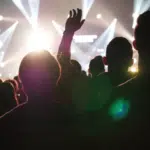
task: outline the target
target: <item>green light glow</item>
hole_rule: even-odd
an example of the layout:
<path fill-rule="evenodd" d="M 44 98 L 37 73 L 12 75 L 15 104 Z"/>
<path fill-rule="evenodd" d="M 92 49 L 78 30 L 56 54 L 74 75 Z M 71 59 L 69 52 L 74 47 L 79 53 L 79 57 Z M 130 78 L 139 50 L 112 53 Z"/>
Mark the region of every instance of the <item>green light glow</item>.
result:
<path fill-rule="evenodd" d="M 130 106 L 129 101 L 124 99 L 125 98 L 120 98 L 118 99 L 110 106 L 109 110 L 109 114 L 113 119 L 114 120 L 119 120 L 125 118 L 128 114 Z"/>

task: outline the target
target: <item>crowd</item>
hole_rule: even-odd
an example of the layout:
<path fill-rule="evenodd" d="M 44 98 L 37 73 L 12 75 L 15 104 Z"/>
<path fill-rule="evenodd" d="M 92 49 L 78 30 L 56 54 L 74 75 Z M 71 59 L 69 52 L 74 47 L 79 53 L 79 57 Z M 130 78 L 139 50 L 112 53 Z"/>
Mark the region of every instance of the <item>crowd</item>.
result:
<path fill-rule="evenodd" d="M 115 37 L 108 45 L 106 49 L 106 57 L 97 56 L 90 61 L 88 75 L 83 71 L 79 62 L 71 59 L 71 45 L 75 32 L 79 30 L 86 21 L 82 19 L 82 10 L 79 9 L 70 11 L 70 17 L 67 19 L 65 29 L 59 48 L 58 53 L 56 58 L 47 51 L 43 50 L 39 52 L 32 52 L 26 55 L 21 62 L 19 70 L 19 75 L 12 80 L 4 81 L 0 80 L 0 133 L 1 141 L 6 141 L 6 146 L 10 146 L 11 149 L 33 149 L 51 147 L 53 142 L 56 150 L 56 146 L 72 145 L 71 149 L 75 148 L 81 148 L 82 145 L 89 147 L 91 144 L 93 149 L 98 146 L 104 149 L 117 148 L 121 149 L 124 148 L 128 149 L 147 146 L 149 145 L 150 117 L 150 111 L 149 88 L 150 84 L 149 80 L 150 48 L 150 11 L 145 12 L 139 16 L 134 33 L 135 40 L 133 43 L 134 48 L 139 52 L 139 73 L 135 75 L 129 73 L 128 69 L 132 66 L 133 62 L 132 56 L 133 56 L 132 44 L 124 37 Z M 105 72 L 104 65 L 108 65 L 108 72 Z"/>

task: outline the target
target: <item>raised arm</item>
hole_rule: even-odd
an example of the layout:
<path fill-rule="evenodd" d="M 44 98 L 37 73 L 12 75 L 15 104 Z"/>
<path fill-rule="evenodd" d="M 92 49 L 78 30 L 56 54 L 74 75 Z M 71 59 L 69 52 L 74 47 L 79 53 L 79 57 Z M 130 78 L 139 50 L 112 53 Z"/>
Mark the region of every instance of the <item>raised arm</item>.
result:
<path fill-rule="evenodd" d="M 73 39 L 74 33 L 78 30 L 80 29 L 83 24 L 85 20 L 82 20 L 82 11 L 81 9 L 77 9 L 77 11 L 73 9 L 73 10 L 70 11 L 70 13 L 69 17 L 66 22 L 65 29 L 61 42 L 61 44 L 60 44 L 57 56 L 58 60 L 59 60 L 63 57 L 64 59 L 64 57 L 69 60 L 70 60 L 71 56 L 71 43 Z"/>

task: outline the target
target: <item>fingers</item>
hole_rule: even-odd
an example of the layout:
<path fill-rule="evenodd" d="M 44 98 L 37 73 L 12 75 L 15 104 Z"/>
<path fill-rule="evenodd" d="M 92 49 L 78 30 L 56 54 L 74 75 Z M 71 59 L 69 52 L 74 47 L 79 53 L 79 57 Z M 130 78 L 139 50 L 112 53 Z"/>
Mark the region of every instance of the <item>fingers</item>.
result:
<path fill-rule="evenodd" d="M 75 9 L 71 10 L 73 11 L 73 18 L 76 18 L 77 14 Z"/>
<path fill-rule="evenodd" d="M 82 16 L 82 10 L 78 8 L 77 7 L 77 11 L 74 9 L 70 11 L 70 18 L 75 18 L 79 20 L 81 20 Z"/>
<path fill-rule="evenodd" d="M 72 18 L 72 11 L 70 10 L 69 14 L 69 18 Z"/>
<path fill-rule="evenodd" d="M 82 10 L 78 8 L 77 11 L 77 19 L 80 20 L 81 20 L 82 16 Z"/>

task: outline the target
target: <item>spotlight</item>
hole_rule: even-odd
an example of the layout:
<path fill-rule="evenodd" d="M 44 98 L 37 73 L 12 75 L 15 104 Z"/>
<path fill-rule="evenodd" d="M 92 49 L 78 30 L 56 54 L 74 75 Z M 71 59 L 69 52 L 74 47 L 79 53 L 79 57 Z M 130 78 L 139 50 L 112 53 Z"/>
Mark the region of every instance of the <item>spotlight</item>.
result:
<path fill-rule="evenodd" d="M 96 17 L 98 19 L 99 19 L 103 16 L 101 14 L 97 14 Z"/>
<path fill-rule="evenodd" d="M 4 68 L 5 64 L 2 62 L 1 64 L 0 62 L 0 67 L 3 68 Z"/>
<path fill-rule="evenodd" d="M 133 74 L 134 73 L 138 72 L 138 69 L 134 66 L 130 68 L 130 70 Z"/>
<path fill-rule="evenodd" d="M 52 40 L 52 38 L 48 36 L 51 34 L 47 34 L 43 29 L 38 28 L 37 30 L 36 28 L 30 36 L 28 40 L 27 50 L 28 48 L 30 52 L 35 50 L 38 51 L 36 50 L 50 49 L 50 44 Z"/>
<path fill-rule="evenodd" d="M 0 72 L 0 77 L 2 77 L 2 74 Z"/>
<path fill-rule="evenodd" d="M 0 21 L 1 21 L 5 18 L 3 16 L 0 16 Z"/>

